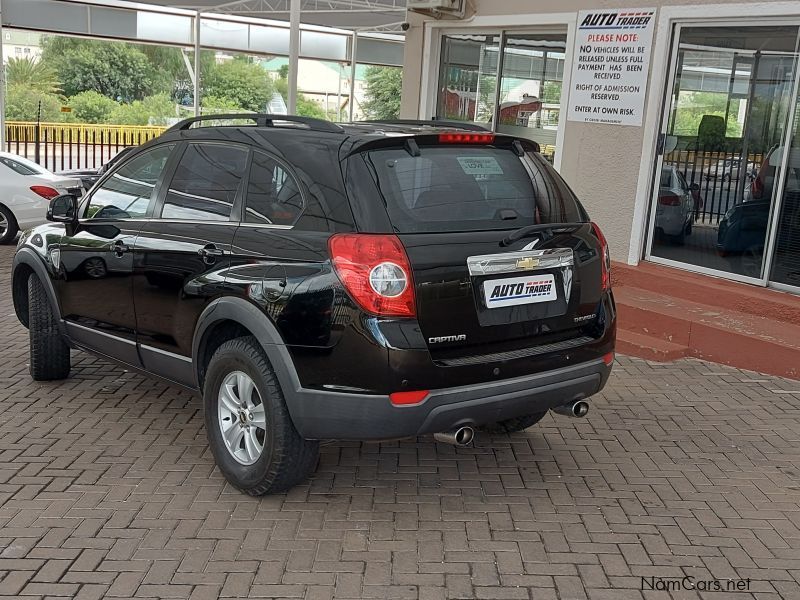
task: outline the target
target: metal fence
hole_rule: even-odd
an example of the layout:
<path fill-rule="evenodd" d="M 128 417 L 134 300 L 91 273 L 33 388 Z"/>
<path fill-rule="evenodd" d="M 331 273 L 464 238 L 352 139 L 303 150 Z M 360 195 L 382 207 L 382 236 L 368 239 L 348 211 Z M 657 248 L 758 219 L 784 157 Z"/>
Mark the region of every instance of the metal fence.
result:
<path fill-rule="evenodd" d="M 716 225 L 730 208 L 743 202 L 750 192 L 750 188 L 766 155 L 759 153 L 750 153 L 745 161 L 741 152 L 677 150 L 664 155 L 664 166 L 674 166 L 690 186 L 696 184 L 694 195 L 696 200 L 695 207 L 695 222 Z"/>
<path fill-rule="evenodd" d="M 58 171 L 67 169 L 98 168 L 125 147 L 140 145 L 160 135 L 166 129 L 162 127 L 101 125 L 58 123 L 6 122 L 6 151 L 25 157 L 52 171 Z"/>

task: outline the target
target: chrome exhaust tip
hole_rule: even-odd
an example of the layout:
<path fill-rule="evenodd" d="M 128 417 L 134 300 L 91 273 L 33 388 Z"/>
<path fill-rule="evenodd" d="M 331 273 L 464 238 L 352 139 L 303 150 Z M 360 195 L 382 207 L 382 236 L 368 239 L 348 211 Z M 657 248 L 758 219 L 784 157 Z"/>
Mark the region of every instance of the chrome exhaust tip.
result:
<path fill-rule="evenodd" d="M 475 433 L 473 427 L 464 426 L 449 431 L 434 433 L 434 439 L 439 442 L 461 447 L 469 445 L 473 441 Z"/>
<path fill-rule="evenodd" d="M 589 404 L 584 400 L 579 400 L 552 408 L 553 411 L 559 414 L 576 418 L 581 418 L 586 416 L 589 411 Z"/>

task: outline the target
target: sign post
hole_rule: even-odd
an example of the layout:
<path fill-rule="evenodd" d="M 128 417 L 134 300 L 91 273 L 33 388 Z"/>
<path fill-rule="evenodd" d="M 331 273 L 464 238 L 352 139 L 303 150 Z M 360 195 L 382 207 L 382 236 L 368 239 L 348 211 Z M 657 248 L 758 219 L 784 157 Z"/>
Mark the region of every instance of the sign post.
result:
<path fill-rule="evenodd" d="M 651 8 L 636 9 L 612 9 L 583 11 L 579 12 L 567 119 L 578 122 L 642 126 L 653 33 L 655 22 L 655 9 Z"/>

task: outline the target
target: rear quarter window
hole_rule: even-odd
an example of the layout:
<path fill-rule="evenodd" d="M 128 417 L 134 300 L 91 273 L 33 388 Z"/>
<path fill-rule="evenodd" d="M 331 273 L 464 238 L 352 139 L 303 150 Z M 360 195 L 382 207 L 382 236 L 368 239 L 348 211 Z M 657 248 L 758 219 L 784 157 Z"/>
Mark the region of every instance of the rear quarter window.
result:
<path fill-rule="evenodd" d="M 402 148 L 374 150 L 363 154 L 386 205 L 387 212 L 394 230 L 400 233 L 469 231 L 514 229 L 531 224 L 586 221 L 585 213 L 572 192 L 551 166 L 539 155 L 530 153 L 520 157 L 511 150 L 485 146 L 421 147 L 420 156 L 412 156 Z"/>

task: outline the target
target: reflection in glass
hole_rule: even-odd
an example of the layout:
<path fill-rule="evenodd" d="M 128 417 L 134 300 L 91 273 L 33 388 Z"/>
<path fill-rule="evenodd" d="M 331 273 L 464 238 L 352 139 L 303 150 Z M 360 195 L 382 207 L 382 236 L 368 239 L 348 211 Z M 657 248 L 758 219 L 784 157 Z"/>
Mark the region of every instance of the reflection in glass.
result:
<path fill-rule="evenodd" d="M 452 35 L 444 37 L 441 70 L 437 118 L 446 120 L 467 121 L 478 123 L 491 129 L 495 109 L 499 45 L 499 36 L 491 35 Z"/>
<path fill-rule="evenodd" d="M 184 219 L 204 221 L 228 221 L 231 215 L 232 209 L 241 181 L 244 176 L 248 152 L 241 147 L 216 144 L 190 144 L 182 156 L 168 189 L 161 216 L 165 219 Z"/>
<path fill-rule="evenodd" d="M 786 163 L 785 180 L 781 207 L 779 212 L 772 268 L 770 279 L 775 282 L 800 288 L 800 96 L 795 103 L 794 128 L 790 143 L 789 155 Z M 775 169 L 772 163 L 781 165 L 784 158 L 785 147 L 781 146 L 773 152 L 768 169 Z"/>
<path fill-rule="evenodd" d="M 677 262 L 754 278 L 764 277 L 763 259 L 773 201 L 775 175 L 773 154 L 786 132 L 792 86 L 796 71 L 798 28 L 794 26 L 744 26 L 740 27 L 681 27 L 675 65 L 675 81 L 668 107 L 665 150 L 660 186 L 654 191 L 654 229 L 651 255 Z"/>
<path fill-rule="evenodd" d="M 558 128 L 566 43 L 566 32 L 544 35 L 540 34 L 532 35 L 507 34 L 503 50 L 502 73 L 500 92 L 500 111 L 497 128 L 499 132 L 527 138 L 538 142 L 542 149 L 542 154 L 552 161 L 555 150 L 556 136 Z"/>

